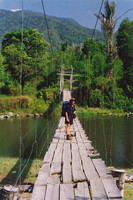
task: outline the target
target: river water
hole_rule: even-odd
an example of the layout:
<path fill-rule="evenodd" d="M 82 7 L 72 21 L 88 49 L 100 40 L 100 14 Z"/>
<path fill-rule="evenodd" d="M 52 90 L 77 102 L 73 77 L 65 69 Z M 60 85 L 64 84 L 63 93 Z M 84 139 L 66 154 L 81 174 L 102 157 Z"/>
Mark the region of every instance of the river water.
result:
<path fill-rule="evenodd" d="M 22 158 L 26 159 L 29 158 L 43 158 L 46 151 L 47 150 L 51 140 L 52 140 L 53 136 L 58 124 L 58 119 L 56 118 L 48 119 L 40 118 L 36 119 L 32 118 L 23 118 L 19 119 L 16 119 L 0 120 L 0 157 L 17 157 L 21 154 Z"/>
<path fill-rule="evenodd" d="M 97 116 L 93 117 L 83 116 L 79 116 L 81 123 L 93 145 L 97 150 L 100 154 L 100 157 L 105 161 L 108 166 L 111 166 L 129 168 L 133 167 L 133 118 L 110 116 Z M 0 157 L 19 157 L 20 152 L 21 153 L 22 158 L 43 158 L 46 151 L 52 139 L 58 124 L 58 120 L 56 117 L 51 119 L 46 119 L 42 118 L 38 119 L 28 118 L 16 119 L 0 120 Z"/>
<path fill-rule="evenodd" d="M 133 168 L 133 119 L 132 117 L 128 117 L 122 116 L 121 117 L 117 116 L 97 116 L 93 117 L 83 116 L 80 119 L 81 123 L 87 134 L 89 138 L 92 142 L 92 144 L 97 150 L 100 154 L 100 156 L 106 163 L 106 165 L 111 166 L 127 168 Z"/>

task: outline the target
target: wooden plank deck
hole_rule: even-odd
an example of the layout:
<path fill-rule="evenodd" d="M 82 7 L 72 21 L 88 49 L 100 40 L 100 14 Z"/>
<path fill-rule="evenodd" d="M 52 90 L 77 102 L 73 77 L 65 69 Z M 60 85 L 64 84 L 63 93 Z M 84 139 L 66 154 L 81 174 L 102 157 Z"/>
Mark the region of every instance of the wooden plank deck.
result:
<path fill-rule="evenodd" d="M 116 199 L 122 200 L 122 198 L 114 180 L 108 169 L 102 160 L 98 158 L 95 159 L 90 157 L 88 152 L 94 150 L 94 149 L 87 137 L 78 119 L 76 120 L 71 128 L 71 132 L 76 132 L 76 137 L 72 137 L 72 140 L 66 140 L 65 133 L 65 124 L 63 116 L 59 122 L 59 124 L 49 148 L 44 157 L 44 163 L 40 170 L 36 181 L 34 185 L 33 194 L 32 192 L 31 200 L 84 200 L 97 200 Z M 69 93 L 64 95 L 65 100 L 69 99 L 70 95 Z"/>

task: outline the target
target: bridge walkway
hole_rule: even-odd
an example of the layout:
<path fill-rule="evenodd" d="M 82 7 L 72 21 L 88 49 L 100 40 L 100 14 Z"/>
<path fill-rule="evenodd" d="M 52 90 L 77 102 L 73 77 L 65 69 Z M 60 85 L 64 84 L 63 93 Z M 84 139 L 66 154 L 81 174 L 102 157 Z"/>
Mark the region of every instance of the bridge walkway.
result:
<path fill-rule="evenodd" d="M 34 200 L 93 200 L 118 200 L 122 199 L 120 192 L 116 185 L 116 180 L 114 180 L 103 160 L 100 158 L 95 157 L 95 150 L 87 136 L 83 128 L 78 119 L 75 120 L 71 128 L 72 133 L 76 132 L 76 137 L 72 137 L 72 140 L 66 140 L 65 133 L 65 126 L 64 119 L 62 116 L 59 121 L 58 128 L 56 129 L 54 137 L 50 145 L 48 150 L 45 155 L 43 161 L 44 163 L 40 169 L 37 179 L 35 183 L 31 199 Z M 70 99 L 70 93 L 66 90 L 63 97 L 63 100 L 67 100 Z"/>

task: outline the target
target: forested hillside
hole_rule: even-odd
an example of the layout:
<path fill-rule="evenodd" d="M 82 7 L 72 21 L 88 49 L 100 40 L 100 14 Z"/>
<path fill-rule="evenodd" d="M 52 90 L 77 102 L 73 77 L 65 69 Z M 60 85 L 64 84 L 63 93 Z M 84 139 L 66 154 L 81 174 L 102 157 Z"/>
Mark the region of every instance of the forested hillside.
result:
<path fill-rule="evenodd" d="M 64 18 L 60 18 L 49 16 L 47 16 L 48 24 L 51 38 L 54 48 L 60 48 L 62 42 L 67 41 L 69 45 L 72 45 L 72 43 L 76 43 L 79 44 L 84 42 L 89 38 L 93 35 L 92 34 L 93 30 L 82 26 L 72 19 Z M 20 11 L 15 12 L 4 10 L 0 10 L 0 41 L 2 41 L 4 34 L 10 31 L 16 31 L 22 28 L 22 12 Z M 46 26 L 43 14 L 35 12 L 29 11 L 24 11 L 24 16 L 23 25 L 24 29 L 37 29 L 40 33 L 44 33 L 44 39 L 48 40 L 47 35 Z M 96 30 L 96 32 L 95 36 L 96 40 L 103 40 L 101 31 Z"/>
<path fill-rule="evenodd" d="M 53 41 L 54 47 L 61 47 L 49 52 L 49 41 L 44 40 L 44 35 L 47 35 L 45 29 L 45 34 L 41 34 L 45 28 L 44 21 L 42 14 L 26 11 L 24 11 L 24 30 L 21 29 L 21 12 L 13 13 L 9 11 L 5 11 L 1 10 L 1 19 L 0 23 L 4 23 L 1 26 L 6 33 L 3 37 L 0 55 L 0 112 L 11 111 L 18 109 L 27 112 L 42 112 L 48 109 L 49 105 L 53 104 L 58 99 L 60 82 L 60 78 L 59 74 L 62 66 L 67 69 L 72 66 L 75 74 L 80 75 L 73 78 L 73 94 L 77 100 L 77 104 L 88 107 L 96 107 L 117 110 L 121 112 L 133 112 L 133 33 L 133 21 L 126 19 L 122 21 L 118 30 L 117 36 L 115 42 L 113 37 L 115 28 L 115 2 L 110 4 L 106 0 L 105 5 L 106 12 L 101 14 L 99 18 L 104 35 L 104 41 L 92 40 L 89 37 L 89 30 L 79 25 L 73 19 L 64 19 L 48 17 L 48 24 L 50 28 L 50 34 Z M 65 88 L 69 88 L 69 81 L 67 77 L 65 83 Z M 12 27 L 14 31 L 9 31 Z"/>

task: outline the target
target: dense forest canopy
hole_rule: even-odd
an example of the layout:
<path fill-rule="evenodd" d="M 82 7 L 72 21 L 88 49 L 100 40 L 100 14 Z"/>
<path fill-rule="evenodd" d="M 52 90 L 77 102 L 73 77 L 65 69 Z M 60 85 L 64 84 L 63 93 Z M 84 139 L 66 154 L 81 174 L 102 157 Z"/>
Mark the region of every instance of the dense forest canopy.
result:
<path fill-rule="evenodd" d="M 43 35 L 40 34 L 35 30 L 28 29 L 23 31 L 23 38 L 21 37 L 22 35 L 22 31 L 6 33 L 5 38 L 2 43 L 2 53 L 5 58 L 4 64 L 5 64 L 6 69 L 10 74 L 13 80 L 16 81 L 20 82 L 22 79 L 21 86 L 22 84 L 22 94 L 24 94 L 24 86 L 30 81 L 36 77 L 37 78 L 41 73 L 42 75 L 45 71 L 45 66 L 47 62 L 47 55 L 46 50 L 48 46 L 47 42 L 42 40 L 43 36 Z M 20 79 L 20 74 L 21 76 L 21 80 Z M 22 66 L 22 71 L 21 69 Z"/>
<path fill-rule="evenodd" d="M 50 91 L 59 92 L 59 75 L 62 64 L 67 68 L 74 67 L 74 73 L 80 75 L 79 77 L 75 77 L 73 84 L 73 91 L 76 98 L 77 96 L 77 103 L 88 106 L 105 108 L 118 109 L 128 112 L 133 112 L 133 57 L 133 22 L 128 19 L 124 19 L 121 23 L 117 34 L 116 41 L 113 41 L 113 36 L 109 36 L 111 39 L 106 38 L 106 43 L 99 41 L 88 39 L 82 44 L 73 43 L 71 46 L 68 41 L 62 42 L 59 49 L 52 52 L 49 51 L 49 44 L 43 39 L 43 35 L 35 29 L 27 29 L 9 32 L 5 34 L 2 43 L 0 58 L 0 95 L 6 95 L 17 96 L 21 94 L 26 95 L 31 95 L 44 100 L 45 101 L 50 100 Z M 68 81 L 67 79 L 65 87 L 68 87 Z M 114 47 L 109 51 L 110 45 Z M 66 35 L 65 31 L 62 35 Z M 109 39 L 111 43 L 108 43 Z"/>
<path fill-rule="evenodd" d="M 131 98 L 133 98 L 133 21 L 127 20 L 129 19 L 124 19 L 119 28 L 117 36 L 117 40 L 118 54 L 123 63 L 123 78 L 122 85 L 126 94 L 127 95 Z"/>

